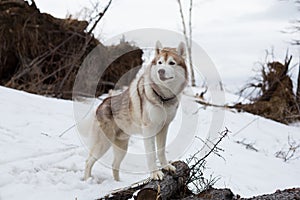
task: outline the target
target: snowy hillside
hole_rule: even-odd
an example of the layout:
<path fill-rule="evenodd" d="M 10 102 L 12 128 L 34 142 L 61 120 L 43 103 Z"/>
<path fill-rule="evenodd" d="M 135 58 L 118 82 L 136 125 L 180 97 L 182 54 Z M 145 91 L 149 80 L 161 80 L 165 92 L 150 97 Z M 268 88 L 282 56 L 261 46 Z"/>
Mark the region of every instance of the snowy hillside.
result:
<path fill-rule="evenodd" d="M 30 94 L 6 88 L 0 86 L 0 200 L 28 199 L 32 200 L 39 199 L 49 200 L 58 199 L 94 199 L 103 195 L 114 189 L 126 186 L 147 177 L 147 174 L 135 174 L 121 172 L 121 182 L 114 182 L 109 168 L 97 163 L 93 169 L 93 178 L 86 182 L 82 181 L 85 161 L 87 154 L 87 150 L 82 144 L 75 128 L 71 129 L 61 137 L 58 136 L 74 124 L 73 109 L 73 103 L 69 101 L 48 98 Z M 214 156 L 209 157 L 206 174 L 220 178 L 216 185 L 218 187 L 229 187 L 234 193 L 246 197 L 260 194 L 273 192 L 277 189 L 282 189 L 300 186 L 300 159 L 291 160 L 287 162 L 275 157 L 276 152 L 287 149 L 289 137 L 298 144 L 300 144 L 300 127 L 284 125 L 246 113 L 238 113 L 232 110 L 225 110 L 225 117 L 222 126 L 228 128 L 231 132 L 229 136 L 223 140 L 220 146 L 225 150 L 222 154 L 224 159 Z M 197 108 L 197 114 L 199 118 L 199 135 L 208 130 L 211 124 L 210 116 L 219 111 L 212 108 L 203 108 L 195 103 L 190 103 L 192 108 Z M 183 157 L 187 157 L 201 147 L 199 140 L 195 140 Z M 143 146 L 132 140 L 130 149 L 139 149 Z M 170 132 L 176 132 L 176 124 L 171 127 Z M 254 149 L 248 148 L 240 143 L 250 144 Z M 233 95 L 228 95 L 228 101 L 232 101 Z M 295 157 L 300 156 L 299 149 Z"/>

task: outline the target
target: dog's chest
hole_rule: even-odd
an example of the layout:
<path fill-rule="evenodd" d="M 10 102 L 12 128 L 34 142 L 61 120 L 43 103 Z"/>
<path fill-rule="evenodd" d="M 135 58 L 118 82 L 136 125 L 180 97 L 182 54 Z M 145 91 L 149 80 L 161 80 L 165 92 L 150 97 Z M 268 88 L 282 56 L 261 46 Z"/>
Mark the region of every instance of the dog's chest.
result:
<path fill-rule="evenodd" d="M 163 124 L 168 124 L 172 121 L 175 116 L 176 112 L 176 105 L 167 106 L 159 105 L 161 104 L 154 105 L 151 103 L 146 103 L 144 107 L 144 112 L 142 117 L 144 125 L 157 125 L 159 126 Z"/>
<path fill-rule="evenodd" d="M 133 134 L 140 134 L 144 135 L 145 133 L 150 132 L 153 134 L 158 133 L 164 126 L 169 125 L 174 118 L 176 114 L 177 109 L 177 105 L 165 106 L 164 106 L 160 104 L 153 104 L 150 102 L 144 102 L 143 106 L 142 111 L 141 113 L 131 113 L 132 117 L 130 117 L 131 121 L 125 121 L 123 116 L 120 120 L 118 124 L 123 131 L 130 135 Z"/>

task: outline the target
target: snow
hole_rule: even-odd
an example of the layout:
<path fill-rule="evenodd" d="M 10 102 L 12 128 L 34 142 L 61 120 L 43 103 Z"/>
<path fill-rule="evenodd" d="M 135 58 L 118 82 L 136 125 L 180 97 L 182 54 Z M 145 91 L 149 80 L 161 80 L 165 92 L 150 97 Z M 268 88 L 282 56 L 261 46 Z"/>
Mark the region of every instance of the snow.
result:
<path fill-rule="evenodd" d="M 93 177 L 86 182 L 82 180 L 85 161 L 88 153 L 81 141 L 75 128 L 72 128 L 61 137 L 58 136 L 75 124 L 73 113 L 73 102 L 35 95 L 11 89 L 0 87 L 0 200 L 31 199 L 43 199 L 47 200 L 60 199 L 94 199 L 108 193 L 112 190 L 132 184 L 149 176 L 143 173 L 129 173 L 121 172 L 121 182 L 115 182 L 112 177 L 110 168 L 98 162 L 93 169 Z M 224 117 L 220 131 L 226 127 L 232 132 L 221 142 L 220 147 L 225 150 L 221 154 L 224 159 L 213 155 L 208 158 L 206 174 L 220 178 L 215 187 L 230 187 L 234 193 L 247 197 L 260 194 L 273 192 L 277 189 L 282 189 L 300 186 L 300 159 L 291 160 L 287 162 L 275 157 L 275 153 L 288 145 L 288 136 L 300 144 L 300 128 L 299 124 L 287 126 L 276 122 L 253 115 L 220 108 L 204 107 L 191 101 L 181 107 L 190 105 L 190 108 L 183 108 L 177 115 L 181 115 L 186 110 L 191 111 L 196 109 L 199 122 L 196 133 L 202 137 L 211 130 L 212 119 L 215 114 L 224 113 Z M 188 150 L 184 153 L 182 159 L 186 158 L 203 146 L 200 140 L 195 139 Z M 138 144 L 138 139 L 136 138 L 130 142 L 130 151 L 142 151 L 143 144 Z M 182 116 L 177 116 L 175 123 L 171 127 L 170 132 L 176 132 Z M 237 96 L 227 93 L 225 102 L 234 102 Z M 241 141 L 251 145 L 259 151 L 248 149 L 236 141 Z M 125 157 L 124 166 L 128 165 Z M 168 142 L 173 140 L 171 135 Z M 295 153 L 299 156 L 299 151 Z"/>

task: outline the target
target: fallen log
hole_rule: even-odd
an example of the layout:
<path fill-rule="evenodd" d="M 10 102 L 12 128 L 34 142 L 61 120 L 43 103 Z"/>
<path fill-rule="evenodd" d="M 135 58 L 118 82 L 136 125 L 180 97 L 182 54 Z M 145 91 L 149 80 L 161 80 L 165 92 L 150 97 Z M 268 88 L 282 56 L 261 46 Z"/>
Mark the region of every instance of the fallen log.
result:
<path fill-rule="evenodd" d="M 180 200 L 300 200 L 300 188 L 296 188 L 283 190 L 278 190 L 274 193 L 261 195 L 249 198 L 242 198 L 238 195 L 233 195 L 232 191 L 229 189 L 222 189 L 208 188 L 210 189 L 204 191 L 197 195 L 192 195 L 188 197 L 183 198 Z"/>
<path fill-rule="evenodd" d="M 194 200 L 275 200 L 279 199 L 286 200 L 300 200 L 300 188 L 287 189 L 283 190 L 277 190 L 275 193 L 256 196 L 249 198 L 243 198 L 239 195 L 234 195 L 230 189 L 226 188 L 222 189 L 218 189 L 211 187 L 203 191 L 198 194 L 194 194 L 189 190 L 187 186 L 187 182 L 190 176 L 190 168 L 185 162 L 177 161 L 172 164 L 176 167 L 176 171 L 173 173 L 163 170 L 164 174 L 163 180 L 159 181 L 152 180 L 146 179 L 139 182 L 135 183 L 128 187 L 122 188 L 114 191 L 97 200 L 126 200 L 130 199 L 139 200 L 165 200 L 169 199 Z"/>
<path fill-rule="evenodd" d="M 173 173 L 163 170 L 164 174 L 163 180 L 159 181 L 152 180 L 150 181 L 144 180 L 138 183 L 133 184 L 133 185 L 126 188 L 120 189 L 109 194 L 97 200 L 126 200 L 132 198 L 132 197 L 137 200 L 158 199 L 156 200 L 162 199 L 160 200 L 169 199 L 180 198 L 187 194 L 184 193 L 190 193 L 186 186 L 186 182 L 189 176 L 189 169 L 188 165 L 184 162 L 180 161 L 175 161 L 177 162 L 171 163 L 176 167 L 176 171 Z"/>
<path fill-rule="evenodd" d="M 226 188 L 224 189 L 222 189 L 210 188 L 196 195 L 192 195 L 188 197 L 182 198 L 182 200 L 234 200 L 234 195 L 231 190 Z"/>
<path fill-rule="evenodd" d="M 176 197 L 180 198 L 187 191 L 186 186 L 186 182 L 189 176 L 189 172 L 190 172 L 189 168 L 187 164 L 181 161 L 177 161 L 172 164 L 176 167 L 176 171 L 173 174 L 165 171 L 164 172 L 165 175 L 163 180 L 159 181 L 152 181 L 145 185 L 137 194 L 136 198 L 137 200 L 152 199 L 168 199 L 172 197 Z M 152 198 L 147 198 L 150 197 Z"/>
<path fill-rule="evenodd" d="M 300 188 L 291 188 L 293 189 L 277 190 L 275 193 L 262 195 L 249 198 L 236 198 L 239 200 L 300 200 Z"/>

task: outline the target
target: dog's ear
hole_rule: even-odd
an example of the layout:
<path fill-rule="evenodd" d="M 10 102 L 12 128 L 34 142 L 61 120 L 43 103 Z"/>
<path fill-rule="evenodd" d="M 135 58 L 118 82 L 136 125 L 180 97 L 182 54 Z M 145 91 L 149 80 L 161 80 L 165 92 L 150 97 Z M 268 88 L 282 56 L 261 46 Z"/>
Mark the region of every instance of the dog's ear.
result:
<path fill-rule="evenodd" d="M 186 59 L 186 48 L 184 43 L 182 42 L 181 41 L 177 49 L 178 54 L 185 59 Z"/>
<path fill-rule="evenodd" d="M 161 41 L 157 41 L 156 43 L 155 50 L 156 55 L 158 55 L 162 49 L 163 48 L 161 43 L 159 42 Z"/>

